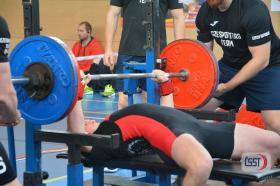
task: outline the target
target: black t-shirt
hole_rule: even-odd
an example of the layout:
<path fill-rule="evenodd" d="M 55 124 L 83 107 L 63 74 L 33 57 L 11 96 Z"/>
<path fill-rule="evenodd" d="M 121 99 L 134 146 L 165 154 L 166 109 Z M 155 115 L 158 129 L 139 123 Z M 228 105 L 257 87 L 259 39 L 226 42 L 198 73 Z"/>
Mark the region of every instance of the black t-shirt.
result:
<path fill-rule="evenodd" d="M 11 182 L 13 180 L 17 177 L 15 172 L 12 167 L 9 159 L 3 146 L 1 142 L 0 143 L 0 185 L 4 185 Z"/>
<path fill-rule="evenodd" d="M 6 22 L 4 18 L 0 16 L 0 63 L 5 62 L 9 61 L 8 60 L 8 52 L 10 45 L 10 34 L 7 23 Z"/>
<path fill-rule="evenodd" d="M 146 18 L 146 0 L 111 0 L 111 5 L 115 6 L 122 7 L 123 23 L 123 29 L 120 43 L 119 52 L 121 54 L 139 56 L 145 56 L 145 51 L 144 47 L 146 44 L 146 31 L 143 22 Z M 170 9 L 178 9 L 183 8 L 182 4 L 177 2 L 179 0 L 160 0 L 160 18 L 159 25 L 161 44 L 161 51 L 166 45 L 166 38 L 165 19 L 169 8 Z"/>
<path fill-rule="evenodd" d="M 222 61 L 233 68 L 239 69 L 243 67 L 252 57 L 248 47 L 258 46 L 271 41 L 271 54 L 269 66 L 280 64 L 280 41 L 275 32 L 271 20 L 268 8 L 266 6 L 261 0 L 233 0 L 231 6 L 224 12 L 220 12 L 219 10 L 210 8 L 207 2 L 203 4 L 198 14 L 196 21 L 196 25 L 198 29 L 198 34 L 197 39 L 205 43 L 214 40 L 223 48 L 223 54 Z"/>

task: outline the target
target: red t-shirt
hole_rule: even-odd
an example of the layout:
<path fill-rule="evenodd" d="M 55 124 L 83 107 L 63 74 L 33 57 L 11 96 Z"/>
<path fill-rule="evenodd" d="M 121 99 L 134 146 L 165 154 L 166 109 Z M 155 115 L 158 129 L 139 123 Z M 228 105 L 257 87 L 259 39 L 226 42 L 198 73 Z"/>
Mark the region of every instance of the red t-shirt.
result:
<path fill-rule="evenodd" d="M 104 52 L 104 50 L 101 44 L 97 39 L 93 38 L 92 39 L 88 44 L 87 46 L 83 47 L 80 41 L 77 41 L 73 46 L 72 51 L 76 57 L 84 56 L 95 55 L 103 54 Z M 86 72 L 87 70 L 88 72 L 90 68 L 92 63 L 92 60 L 87 60 L 83 61 L 80 61 L 79 63 L 80 69 Z"/>

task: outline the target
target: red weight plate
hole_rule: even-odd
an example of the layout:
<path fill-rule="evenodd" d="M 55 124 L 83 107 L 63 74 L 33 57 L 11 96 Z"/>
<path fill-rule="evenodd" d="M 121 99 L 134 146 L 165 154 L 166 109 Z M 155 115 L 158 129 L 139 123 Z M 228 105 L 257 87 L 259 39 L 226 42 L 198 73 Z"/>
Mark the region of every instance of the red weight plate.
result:
<path fill-rule="evenodd" d="M 219 83 L 219 67 L 218 62 L 215 57 L 216 56 L 212 55 L 213 59 L 213 61 L 217 62 L 212 64 L 214 64 L 214 67 L 215 71 L 217 82 L 216 80 L 216 84 L 213 88 L 213 90 L 212 94 L 214 94 L 215 93 Z M 209 52 L 213 53 L 212 52 L 211 50 L 210 52 L 210 48 L 209 50 L 208 48 Z"/>
<path fill-rule="evenodd" d="M 186 81 L 182 81 L 178 78 L 172 78 L 175 86 L 174 99 L 174 104 L 176 108 L 189 108 L 191 109 L 200 107 L 207 103 L 212 96 L 216 89 L 218 82 L 219 77 L 217 63 L 213 54 L 205 45 L 198 41 L 191 40 L 187 39 L 178 40 L 171 43 L 166 47 L 161 54 L 160 58 L 166 58 L 167 60 L 166 72 L 178 72 L 183 69 L 187 71 L 189 75 Z"/>

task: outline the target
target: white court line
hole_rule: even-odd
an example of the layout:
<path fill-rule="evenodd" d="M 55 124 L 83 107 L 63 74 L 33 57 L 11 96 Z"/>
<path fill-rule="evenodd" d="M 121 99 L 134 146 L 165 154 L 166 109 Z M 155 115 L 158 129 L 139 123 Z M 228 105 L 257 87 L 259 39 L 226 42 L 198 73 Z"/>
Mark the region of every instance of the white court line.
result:
<path fill-rule="evenodd" d="M 99 102 L 112 103 L 119 103 L 116 101 L 107 101 L 97 100 L 93 100 L 85 99 L 82 101 L 91 102 Z"/>
<path fill-rule="evenodd" d="M 112 113 L 99 112 L 93 111 L 84 111 L 86 110 L 82 111 L 87 114 L 87 113 L 94 114 L 108 115 Z"/>
<path fill-rule="evenodd" d="M 102 118 L 98 117 L 94 117 L 88 116 L 87 118 L 87 116 L 84 118 L 88 119 L 92 119 L 103 120 L 104 118 L 105 117 Z"/>

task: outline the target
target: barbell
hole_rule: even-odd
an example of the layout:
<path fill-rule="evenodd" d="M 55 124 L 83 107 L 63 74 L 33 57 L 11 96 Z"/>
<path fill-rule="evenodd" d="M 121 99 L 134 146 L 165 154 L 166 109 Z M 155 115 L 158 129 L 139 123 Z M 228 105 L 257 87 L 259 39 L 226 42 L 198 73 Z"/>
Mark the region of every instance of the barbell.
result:
<path fill-rule="evenodd" d="M 34 124 L 49 124 L 57 121 L 67 116 L 78 100 L 78 96 L 81 80 L 79 66 L 77 60 L 64 42 L 57 38 L 44 36 L 32 36 L 22 41 L 15 47 L 10 56 L 10 63 L 12 75 L 12 81 L 16 89 L 18 100 L 18 107 L 24 119 Z M 174 97 L 174 105 L 178 108 L 195 108 L 203 106 L 212 96 L 216 89 L 219 79 L 219 72 L 217 63 L 211 51 L 202 43 L 187 39 L 172 42 L 166 46 L 159 58 L 167 58 L 167 63 L 165 71 L 168 77 L 173 78 L 175 88 Z M 108 74 L 90 75 L 91 80 L 125 79 L 130 78 L 138 79 L 145 78 L 155 78 L 157 74 L 149 73 L 132 73 L 130 74 Z"/>
<path fill-rule="evenodd" d="M 96 55 L 84 56 L 76 57 L 76 59 L 78 62 L 87 60 L 91 60 L 104 58 L 104 54 L 98 54 L 100 55 Z M 112 55 L 117 56 L 118 56 L 118 53 L 115 53 Z"/>

